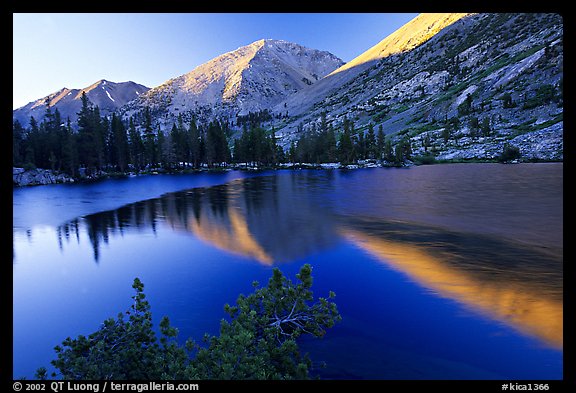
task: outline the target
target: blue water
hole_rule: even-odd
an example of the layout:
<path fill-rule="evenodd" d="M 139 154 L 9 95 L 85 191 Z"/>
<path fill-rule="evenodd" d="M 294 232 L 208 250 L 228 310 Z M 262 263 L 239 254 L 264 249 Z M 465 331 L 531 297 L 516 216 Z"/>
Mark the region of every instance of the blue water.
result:
<path fill-rule="evenodd" d="M 212 173 L 202 172 L 190 174 L 155 175 L 116 178 L 79 184 L 56 184 L 39 187 L 28 187 L 14 188 L 13 195 L 13 227 L 18 230 L 25 230 L 37 225 L 57 225 L 80 216 L 120 207 L 128 203 L 160 196 L 165 193 L 195 187 L 204 187 L 228 182 L 235 179 L 264 175 L 269 172 L 256 172 L 225 171 Z"/>
<path fill-rule="evenodd" d="M 144 283 L 156 322 L 165 314 L 179 330 L 181 340 L 217 333 L 225 302 L 232 304 L 240 293 L 250 293 L 254 279 L 265 284 L 276 265 L 293 280 L 302 263 L 313 265 L 315 295 L 326 296 L 333 289 L 343 320 L 321 339 L 302 339 L 301 348 L 309 353 L 315 365 L 326 361 L 326 368 L 313 370 L 325 379 L 562 379 L 562 371 L 562 293 L 562 164 L 502 165 L 477 164 L 348 171 L 281 171 L 246 175 L 240 172 L 176 176 L 164 175 L 72 185 L 14 190 L 14 354 L 14 377 L 29 376 L 56 357 L 52 348 L 67 337 L 94 332 L 103 320 L 129 308 L 133 279 L 138 276 Z"/>

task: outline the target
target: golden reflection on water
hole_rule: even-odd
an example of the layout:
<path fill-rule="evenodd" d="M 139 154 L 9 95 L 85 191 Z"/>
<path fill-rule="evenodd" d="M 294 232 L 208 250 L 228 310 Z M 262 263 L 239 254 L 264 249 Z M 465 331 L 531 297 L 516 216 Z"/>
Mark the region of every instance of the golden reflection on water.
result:
<path fill-rule="evenodd" d="M 455 300 L 491 318 L 512 326 L 525 334 L 537 337 L 547 345 L 559 349 L 563 348 L 563 315 L 561 262 L 554 253 L 544 254 L 489 237 L 459 233 L 455 234 L 433 227 L 378 220 L 363 220 L 359 218 L 343 217 L 335 226 L 341 236 L 373 255 L 387 265 L 405 274 L 420 285 L 433 291 L 441 296 Z M 224 193 L 226 201 L 224 209 L 213 210 L 208 203 L 203 203 L 196 215 L 189 214 L 184 228 L 199 238 L 222 250 L 241 256 L 252 258 L 265 265 L 277 264 L 281 259 L 288 259 L 309 244 L 322 248 L 315 239 L 338 236 L 323 225 L 296 231 L 278 231 L 279 222 L 289 223 L 297 218 L 299 213 L 305 212 L 305 218 L 311 217 L 311 210 L 303 203 L 297 211 L 291 208 L 281 212 L 280 206 L 287 206 L 263 200 L 256 210 L 249 209 L 238 190 L 228 188 Z M 294 223 L 291 227 L 300 227 Z"/>
<path fill-rule="evenodd" d="M 180 208 L 165 209 L 164 216 L 166 220 L 173 228 L 191 232 L 198 238 L 221 250 L 237 255 L 253 259 L 267 266 L 293 260 L 328 246 L 334 242 L 337 237 L 331 219 L 319 209 L 315 208 L 307 199 L 299 196 L 296 192 L 297 185 L 292 184 L 292 179 L 285 177 L 276 177 L 269 179 L 256 178 L 243 181 L 238 181 L 212 188 L 213 194 L 203 193 L 190 194 L 178 201 L 173 198 L 172 203 L 181 203 Z M 254 195 L 261 188 L 266 188 L 267 192 Z"/>
<path fill-rule="evenodd" d="M 226 220 L 214 216 L 209 209 L 202 210 L 202 214 L 200 219 L 190 218 L 188 222 L 188 230 L 194 233 L 197 237 L 222 250 L 230 252 L 237 255 L 253 258 L 265 265 L 272 265 L 274 261 L 273 257 L 266 252 L 251 233 L 247 223 L 246 218 L 238 208 L 233 206 L 228 206 Z"/>
<path fill-rule="evenodd" d="M 563 304 L 561 296 L 562 288 L 557 286 L 535 285 L 522 279 L 522 271 L 517 273 L 521 276 L 513 279 L 514 271 L 499 271 L 498 266 L 478 266 L 478 271 L 460 268 L 448 262 L 451 257 L 448 253 L 437 254 L 438 244 L 426 245 L 394 240 L 382 233 L 375 234 L 355 227 L 344 226 L 340 229 L 342 236 L 377 258 L 388 266 L 407 275 L 411 279 L 441 296 L 455 300 L 494 319 L 505 323 L 525 334 L 537 337 L 546 344 L 557 349 L 563 349 Z M 483 274 L 476 274 L 483 269 Z"/>
<path fill-rule="evenodd" d="M 403 273 L 422 286 L 444 297 L 453 299 L 491 318 L 510 325 L 522 332 L 539 338 L 544 343 L 558 349 L 563 348 L 563 326 L 562 247 L 536 247 L 526 243 L 515 243 L 493 235 L 484 235 L 444 230 L 436 226 L 410 223 L 379 217 L 350 214 L 337 216 L 316 206 L 307 193 L 308 183 L 298 178 L 280 176 L 268 178 L 256 178 L 232 182 L 224 185 L 167 194 L 162 197 L 125 206 L 119 209 L 86 216 L 83 221 L 94 250 L 94 259 L 98 261 L 99 245 L 107 242 L 110 234 L 133 227 L 155 229 L 158 222 L 164 221 L 174 229 L 190 232 L 198 238 L 223 251 L 253 259 L 267 266 L 295 260 L 327 248 L 343 237 L 376 257 L 383 263 Z M 60 237 L 68 238 L 74 234 L 79 235 L 77 219 L 57 229 Z"/>

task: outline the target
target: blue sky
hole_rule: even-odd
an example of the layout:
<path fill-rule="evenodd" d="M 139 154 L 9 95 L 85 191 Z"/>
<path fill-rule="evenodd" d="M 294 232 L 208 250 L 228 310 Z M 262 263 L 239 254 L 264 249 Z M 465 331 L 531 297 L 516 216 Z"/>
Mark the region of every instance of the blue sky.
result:
<path fill-rule="evenodd" d="M 114 14 L 74 13 L 44 14 L 13 14 L 13 109 L 63 88 L 83 88 L 101 79 L 119 82 L 131 80 L 149 87 L 157 86 L 169 79 L 187 73 L 199 65 L 219 55 L 263 38 L 281 39 L 297 43 L 311 48 L 329 51 L 345 61 L 349 61 L 387 36 L 417 15 L 416 13 L 248 13 L 186 14 L 180 13 L 158 14 L 148 13 Z"/>

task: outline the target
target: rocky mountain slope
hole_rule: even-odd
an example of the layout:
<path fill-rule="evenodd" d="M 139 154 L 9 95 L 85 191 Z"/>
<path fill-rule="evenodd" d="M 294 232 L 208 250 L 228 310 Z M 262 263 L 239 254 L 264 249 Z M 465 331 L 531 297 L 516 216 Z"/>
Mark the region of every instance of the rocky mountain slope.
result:
<path fill-rule="evenodd" d="M 353 121 L 356 133 L 365 133 L 371 124 L 376 130 L 380 125 L 395 145 L 408 142 L 414 155 L 431 155 L 440 160 L 492 159 L 500 155 L 507 144 L 517 148 L 524 159 L 563 160 L 563 21 L 561 15 L 540 13 L 456 14 L 448 13 L 420 15 L 347 64 L 329 53 L 278 40 L 261 40 L 219 56 L 184 75 L 172 79 L 152 89 L 130 82 L 116 84 L 103 80 L 85 89 L 65 89 L 15 110 L 13 117 L 27 127 L 30 116 L 42 118 L 47 100 L 59 110 L 64 120 L 69 115 L 73 122 L 79 109 L 81 92 L 85 90 L 91 102 L 99 106 L 104 116 L 115 110 L 126 120 L 134 115 L 138 126 L 145 108 L 150 108 L 155 129 L 169 130 L 181 114 L 185 123 L 194 116 L 200 124 L 216 119 L 227 121 L 231 130 L 240 130 L 242 117 L 255 113 L 265 128 L 275 129 L 281 145 L 286 148 L 303 133 L 318 128 L 322 113 L 338 133 L 346 118 Z"/>
<path fill-rule="evenodd" d="M 313 88 L 303 90 L 296 94 L 290 96 L 275 109 L 277 111 L 288 110 L 292 116 L 298 116 L 310 110 L 313 105 L 325 99 L 333 91 L 348 83 L 364 71 L 376 66 L 380 60 L 389 56 L 402 53 L 411 50 L 425 42 L 441 30 L 468 14 L 459 13 L 450 13 L 446 14 L 421 14 L 384 39 L 349 62 L 343 65 L 318 82 Z"/>
<path fill-rule="evenodd" d="M 103 79 L 83 89 L 72 89 L 64 88 L 43 98 L 39 99 L 13 111 L 13 120 L 18 120 L 23 126 L 27 127 L 32 116 L 40 123 L 46 111 L 46 105 L 49 104 L 53 110 L 58 109 L 64 122 L 69 117 L 72 124 L 76 123 L 77 115 L 81 108 L 81 98 L 82 92 L 86 93 L 88 99 L 95 105 L 99 106 L 102 115 L 107 115 L 117 110 L 130 101 L 149 90 L 149 88 L 131 81 L 118 83 L 112 82 Z"/>
<path fill-rule="evenodd" d="M 200 121 L 207 121 L 218 118 L 234 123 L 238 116 L 244 116 L 252 112 L 259 112 L 270 109 L 288 96 L 315 83 L 343 64 L 342 60 L 328 52 L 306 48 L 297 44 L 278 40 L 264 39 L 219 56 L 197 67 L 189 73 L 172 79 L 157 87 L 152 89 L 123 108 L 123 116 L 131 116 L 148 106 L 161 129 L 170 128 L 180 113 L 186 121 L 194 116 Z"/>
<path fill-rule="evenodd" d="M 357 129 L 364 132 L 369 123 L 382 126 L 386 134 L 393 134 L 394 142 L 407 138 L 416 154 L 433 153 L 438 159 L 454 159 L 493 158 L 502 152 L 503 145 L 508 142 L 519 148 L 523 156 L 538 159 L 563 159 L 563 24 L 561 16 L 554 14 L 516 14 L 430 15 L 423 14 L 367 52 L 327 77 L 312 88 L 289 97 L 277 110 L 288 110 L 292 116 L 276 126 L 286 144 L 298 137 L 298 133 L 319 122 L 321 113 L 326 111 L 328 120 L 338 129 L 345 117 L 354 120 Z M 418 23 L 419 29 L 406 28 L 421 18 L 427 23 Z M 351 77 L 329 80 L 354 69 Z"/>

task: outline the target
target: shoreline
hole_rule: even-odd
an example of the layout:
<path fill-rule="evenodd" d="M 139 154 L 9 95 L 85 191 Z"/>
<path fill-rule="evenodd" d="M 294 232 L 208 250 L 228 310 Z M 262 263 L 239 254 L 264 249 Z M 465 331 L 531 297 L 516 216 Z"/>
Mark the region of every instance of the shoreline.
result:
<path fill-rule="evenodd" d="M 254 171 L 308 169 L 323 170 L 350 170 L 372 168 L 403 168 L 426 165 L 461 164 L 492 163 L 508 164 L 529 163 L 563 163 L 563 160 L 514 160 L 506 162 L 495 160 L 481 160 L 477 159 L 465 160 L 435 160 L 431 162 L 422 160 L 420 162 L 416 156 L 414 161 L 408 161 L 400 163 L 379 162 L 375 159 L 361 160 L 354 164 L 328 163 L 281 163 L 273 166 L 265 165 L 250 165 L 246 163 L 234 164 L 228 164 L 212 167 L 170 169 L 160 168 L 154 168 L 136 172 L 132 171 L 126 172 L 109 172 L 101 171 L 93 175 L 81 177 L 73 177 L 57 171 L 39 168 L 26 170 L 23 168 L 13 167 L 13 188 L 28 187 L 55 184 L 88 183 L 111 178 L 119 178 L 149 175 L 172 174 L 186 174 L 208 172 L 216 172 L 236 170 L 250 172 Z"/>

